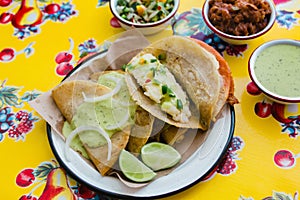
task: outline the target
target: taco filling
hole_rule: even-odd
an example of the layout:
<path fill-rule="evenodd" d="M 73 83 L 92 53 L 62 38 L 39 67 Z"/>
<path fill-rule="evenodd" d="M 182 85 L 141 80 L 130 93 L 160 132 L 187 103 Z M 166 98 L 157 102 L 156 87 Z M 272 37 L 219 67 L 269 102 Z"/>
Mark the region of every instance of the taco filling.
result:
<path fill-rule="evenodd" d="M 186 94 L 181 87 L 176 81 L 174 77 L 167 67 L 161 63 L 159 59 L 152 55 L 153 54 L 148 53 L 143 55 L 139 57 L 135 57 L 126 67 L 126 71 L 130 73 L 136 80 L 138 84 L 143 88 L 144 94 L 154 101 L 155 103 L 160 104 L 162 110 L 171 116 L 173 120 L 184 123 L 188 122 L 191 115 L 191 112 L 189 108 L 189 102 Z"/>

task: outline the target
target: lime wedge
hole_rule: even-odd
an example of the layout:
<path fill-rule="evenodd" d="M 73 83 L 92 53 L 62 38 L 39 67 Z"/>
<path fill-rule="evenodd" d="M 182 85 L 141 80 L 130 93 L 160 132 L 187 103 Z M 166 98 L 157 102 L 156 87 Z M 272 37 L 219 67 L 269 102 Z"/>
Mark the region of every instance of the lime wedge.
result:
<path fill-rule="evenodd" d="M 127 151 L 123 149 L 120 154 L 119 159 L 119 165 L 121 170 L 126 177 L 131 180 L 137 182 L 144 182 L 152 180 L 156 175 L 156 173 L 154 172 L 137 158 L 133 155 Z"/>
<path fill-rule="evenodd" d="M 141 157 L 143 162 L 149 167 L 155 171 L 166 169 L 172 167 L 178 163 L 181 159 L 181 155 L 180 154 L 176 149 L 169 145 L 162 143 L 157 142 L 153 142 L 147 144 L 142 147 L 141 152 Z"/>

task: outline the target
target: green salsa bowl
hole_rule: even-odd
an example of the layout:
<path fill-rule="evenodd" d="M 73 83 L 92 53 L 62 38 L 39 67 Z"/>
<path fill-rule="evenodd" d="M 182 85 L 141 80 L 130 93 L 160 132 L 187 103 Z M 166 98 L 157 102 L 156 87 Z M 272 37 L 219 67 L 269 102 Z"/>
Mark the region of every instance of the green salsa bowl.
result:
<path fill-rule="evenodd" d="M 299 76 L 300 72 L 300 41 L 289 39 L 281 39 L 279 40 L 273 40 L 263 44 L 253 51 L 248 63 L 248 71 L 251 79 L 258 88 L 260 90 L 268 97 L 272 100 L 276 101 L 280 103 L 288 104 L 293 103 L 300 103 L 300 80 Z"/>

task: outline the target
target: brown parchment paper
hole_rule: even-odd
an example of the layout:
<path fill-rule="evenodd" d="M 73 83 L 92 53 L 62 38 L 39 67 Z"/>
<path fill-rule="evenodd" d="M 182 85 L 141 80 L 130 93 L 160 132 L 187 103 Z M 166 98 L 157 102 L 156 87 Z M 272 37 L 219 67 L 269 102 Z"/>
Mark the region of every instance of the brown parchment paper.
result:
<path fill-rule="evenodd" d="M 123 64 L 127 64 L 132 58 L 134 56 L 144 48 L 150 44 L 148 40 L 139 32 L 133 29 L 123 33 L 119 38 L 114 41 L 108 50 L 105 56 L 100 58 L 94 59 L 84 68 L 80 68 L 67 78 L 63 81 L 78 80 L 89 80 L 89 77 L 94 73 L 103 71 L 107 69 L 120 69 Z M 51 90 L 42 94 L 37 98 L 29 103 L 32 108 L 53 128 L 52 134 L 59 134 L 64 141 L 65 139 L 62 133 L 62 127 L 65 120 L 59 109 L 57 107 L 51 96 Z M 180 163 L 176 166 L 170 169 L 157 172 L 157 178 L 168 174 L 174 170 L 178 166 L 189 158 L 203 143 L 207 137 L 207 133 L 200 130 L 194 129 L 189 129 L 185 134 L 184 139 L 179 143 L 173 146 L 179 151 L 182 156 Z"/>
<path fill-rule="evenodd" d="M 114 41 L 108 50 L 105 56 L 94 60 L 88 64 L 88 66 L 77 71 L 63 81 L 78 80 L 88 80 L 91 75 L 97 72 L 103 71 L 109 68 L 114 69 L 118 69 L 124 64 L 128 63 L 132 57 L 144 48 L 149 45 L 149 41 L 139 32 L 133 29 L 123 33 L 119 38 Z M 64 118 L 60 111 L 57 107 L 51 96 L 52 89 L 44 93 L 34 100 L 29 102 L 29 105 L 45 120 L 55 131 L 57 133 L 64 139 L 64 137 L 61 132 L 62 126 L 63 126 Z"/>

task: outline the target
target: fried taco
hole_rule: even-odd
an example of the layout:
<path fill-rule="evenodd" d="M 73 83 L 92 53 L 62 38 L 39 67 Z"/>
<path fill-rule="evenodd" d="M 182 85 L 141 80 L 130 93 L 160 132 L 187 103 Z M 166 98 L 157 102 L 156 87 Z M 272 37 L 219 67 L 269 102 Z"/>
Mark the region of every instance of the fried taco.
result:
<path fill-rule="evenodd" d="M 107 139 L 96 131 L 88 129 L 78 132 L 77 139 L 72 141 L 83 146 L 87 156 L 102 175 L 107 175 L 118 159 L 120 153 L 127 145 L 134 120 L 135 111 L 137 106 L 131 99 L 124 78 L 124 74 L 117 71 L 113 71 L 111 72 L 103 73 L 99 78 L 97 83 L 92 81 L 75 80 L 64 82 L 52 90 L 52 97 L 66 120 L 65 124 L 71 129 L 67 132 L 71 132 L 83 127 L 96 127 L 104 131 L 106 135 L 110 138 L 111 146 L 108 143 Z M 108 154 L 110 154 L 110 158 L 108 160 Z M 75 148 L 78 150 L 81 148 Z"/>
<path fill-rule="evenodd" d="M 185 133 L 189 130 L 186 128 L 180 128 L 173 126 L 169 126 L 166 130 L 161 133 L 160 137 L 161 137 L 163 142 L 170 145 L 174 145 L 176 143 L 180 143 L 183 139 L 185 135 Z"/>
<path fill-rule="evenodd" d="M 216 51 L 209 48 L 200 41 L 193 40 L 189 38 L 180 36 L 172 36 L 158 41 L 148 46 L 137 55 L 124 67 L 127 72 L 126 80 L 131 96 L 136 103 L 155 117 L 171 125 L 182 128 L 198 128 L 204 130 L 208 129 L 212 121 L 214 121 L 217 115 L 230 96 L 230 92 L 233 92 L 233 83 L 229 67 L 226 62 Z"/>
<path fill-rule="evenodd" d="M 135 117 L 135 122 L 132 127 L 128 143 L 126 148 L 127 148 L 129 152 L 133 153 L 135 155 L 139 155 L 141 151 L 141 148 L 147 143 L 149 138 L 151 134 L 154 123 L 155 118 L 148 112 L 139 106 L 138 106 L 136 110 Z"/>
<path fill-rule="evenodd" d="M 110 90 L 107 86 L 97 84 L 89 81 L 77 80 L 78 81 L 74 81 L 64 82 L 56 87 L 52 90 L 52 97 L 56 104 L 59 109 L 68 122 L 72 122 L 71 121 L 75 113 L 78 106 L 83 103 L 84 99 L 82 92 L 84 92 L 86 96 L 92 97 L 93 96 L 101 96 L 105 94 L 110 92 Z"/>
<path fill-rule="evenodd" d="M 145 145 L 149 138 L 151 134 L 155 118 L 148 112 L 139 106 L 137 106 L 135 111 L 134 118 L 134 122 L 130 131 L 129 140 L 127 144 L 126 149 L 130 152 L 138 156 L 143 145 Z M 90 80 L 91 80 L 102 83 L 102 84 L 106 84 L 108 83 L 103 83 L 102 78 L 101 76 L 107 74 L 112 74 L 117 73 L 124 74 L 124 72 L 119 70 L 115 70 L 117 71 L 107 71 L 99 72 L 95 73 L 90 76 Z M 119 102 L 123 104 L 125 103 L 123 102 Z M 125 101 L 127 101 L 126 98 Z"/>

